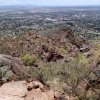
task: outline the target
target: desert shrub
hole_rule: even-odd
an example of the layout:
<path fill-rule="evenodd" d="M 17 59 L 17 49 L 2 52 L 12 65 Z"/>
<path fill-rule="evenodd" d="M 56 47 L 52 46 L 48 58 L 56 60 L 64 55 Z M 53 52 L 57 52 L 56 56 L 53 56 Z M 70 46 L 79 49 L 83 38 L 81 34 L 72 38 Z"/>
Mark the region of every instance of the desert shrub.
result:
<path fill-rule="evenodd" d="M 6 83 L 8 79 L 9 81 L 11 73 L 11 72 L 7 70 L 9 69 L 6 69 L 6 66 L 4 66 L 0 68 L 0 85 L 2 85 L 5 81 Z"/>
<path fill-rule="evenodd" d="M 38 80 L 45 85 L 48 85 L 54 89 L 56 89 L 62 92 L 66 92 L 66 93 L 68 92 L 72 94 L 74 96 L 79 96 L 79 99 L 84 100 L 86 97 L 85 91 L 81 90 L 76 86 L 78 86 L 78 82 L 88 76 L 90 71 L 89 64 L 88 60 L 80 53 L 75 57 L 71 57 L 68 62 L 43 62 L 42 65 L 37 68 L 33 67 L 31 69 L 31 73 L 33 77 L 34 78 Z M 70 84 L 71 88 L 70 89 L 63 87 L 63 83 L 64 85 L 65 83 Z"/>
<path fill-rule="evenodd" d="M 79 98 L 79 100 L 87 100 L 87 99 L 91 100 L 90 97 L 86 97 L 86 93 L 85 89 L 82 90 L 78 88 L 78 83 L 81 79 L 82 80 L 89 75 L 90 71 L 91 70 L 89 66 L 90 66 L 88 60 L 80 53 L 75 57 L 71 57 L 68 62 L 62 62 L 64 63 L 58 62 L 43 62 L 38 68 L 34 67 L 31 67 L 30 73 L 32 74 L 33 78 L 38 80 L 45 85 L 49 86 L 54 89 L 56 89 L 62 92 L 70 93 L 74 96 L 80 97 Z M 70 89 L 68 88 L 63 87 L 63 84 L 66 83 L 70 84 L 71 88 Z M 95 98 L 95 95 L 92 97 Z"/>
<path fill-rule="evenodd" d="M 23 56 L 21 57 L 23 62 L 25 63 L 23 64 L 30 66 L 34 64 L 38 58 L 36 55 L 24 54 L 25 55 L 21 55 Z"/>
<path fill-rule="evenodd" d="M 85 58 L 80 55 L 78 57 L 70 59 L 70 61 L 66 63 L 54 62 L 46 62 L 42 65 L 40 66 L 42 67 L 36 68 L 32 68 L 31 70 L 33 77 L 41 81 L 46 84 L 46 83 L 51 82 L 52 82 L 56 79 L 58 79 L 61 84 L 65 83 L 69 81 L 70 83 L 71 85 L 72 83 L 73 89 L 77 84 L 77 82 L 78 80 L 83 78 L 87 76 L 90 70 L 88 66 L 89 66 L 88 63 L 87 59 L 86 61 Z"/>
<path fill-rule="evenodd" d="M 67 51 L 63 48 L 59 48 L 57 49 L 60 53 L 65 54 L 66 54 Z"/>
<path fill-rule="evenodd" d="M 78 56 L 70 61 L 71 62 L 67 64 L 67 67 L 69 71 L 69 76 L 70 80 L 74 82 L 78 80 L 76 79 L 80 79 L 83 78 L 87 76 L 90 70 L 89 67 L 88 61 L 83 55 L 79 54 L 78 55 Z"/>
<path fill-rule="evenodd" d="M 55 64 L 57 63 L 50 62 L 46 62 L 44 63 L 38 68 L 32 68 L 32 73 L 33 77 L 43 82 L 44 83 L 46 83 L 49 79 L 49 81 L 53 79 L 56 75 L 57 73 L 57 69 L 56 71 L 57 68 Z"/>
<path fill-rule="evenodd" d="M 4 71 L 0 68 L 0 79 L 1 81 L 6 72 Z"/>

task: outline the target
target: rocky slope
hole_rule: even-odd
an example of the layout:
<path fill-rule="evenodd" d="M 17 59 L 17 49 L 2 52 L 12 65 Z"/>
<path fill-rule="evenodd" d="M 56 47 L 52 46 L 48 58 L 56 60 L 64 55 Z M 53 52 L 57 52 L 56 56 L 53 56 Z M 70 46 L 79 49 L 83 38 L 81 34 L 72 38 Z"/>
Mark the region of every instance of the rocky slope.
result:
<path fill-rule="evenodd" d="M 44 34 L 34 33 L 29 33 L 21 34 L 15 37 L 9 37 L 1 38 L 0 43 L 0 81 L 1 85 L 0 90 L 0 100 L 99 100 L 100 92 L 100 48 L 99 44 L 95 44 L 94 41 L 90 42 L 78 36 L 74 35 L 74 34 L 70 29 L 66 28 L 60 28 L 62 29 L 51 30 L 51 34 Z"/>
<path fill-rule="evenodd" d="M 16 37 L 6 37 L 1 39 L 0 44 L 1 45 L 0 49 L 0 53 L 2 53 L 10 55 L 17 57 L 21 56 L 22 54 L 27 52 L 28 54 L 28 52 L 32 54 L 40 53 L 44 51 L 45 52 L 47 51 L 43 50 L 47 48 L 49 49 L 48 52 L 49 52 L 51 48 L 52 53 L 54 50 L 54 52 L 58 52 L 60 51 L 59 48 L 64 48 L 66 52 L 70 51 L 73 48 L 78 49 L 78 50 L 82 48 L 87 50 L 88 44 L 84 39 L 79 37 L 75 35 L 74 34 L 71 30 L 67 28 L 68 29 L 64 28 L 60 28 L 62 29 L 51 30 L 51 31 L 50 35 L 49 33 L 44 35 L 39 35 L 37 32 L 36 34 L 32 33 L 25 33 L 20 35 Z M 54 34 L 51 33 L 56 33 Z M 46 47 L 43 47 L 44 46 Z"/>

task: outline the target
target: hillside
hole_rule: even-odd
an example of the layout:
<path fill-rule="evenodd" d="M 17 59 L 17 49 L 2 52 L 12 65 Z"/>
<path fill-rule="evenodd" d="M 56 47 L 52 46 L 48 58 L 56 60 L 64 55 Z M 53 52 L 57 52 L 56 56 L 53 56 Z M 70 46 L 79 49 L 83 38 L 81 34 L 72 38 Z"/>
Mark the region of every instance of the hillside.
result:
<path fill-rule="evenodd" d="M 71 29 L 63 27 L 64 28 L 60 28 L 52 29 L 46 33 L 44 35 L 44 31 L 33 33 L 30 32 L 21 34 L 15 36 L 11 36 L 1 37 L 0 40 L 0 84 L 1 82 L 0 93 L 1 97 L 4 98 L 3 92 L 5 91 L 5 86 L 7 89 L 9 84 L 11 85 L 15 84 L 13 90 L 12 87 L 10 92 L 15 90 L 15 88 L 20 89 L 16 86 L 18 84 L 22 86 L 25 90 L 27 94 L 21 97 L 18 93 L 19 97 L 19 99 L 11 99 L 16 94 L 11 94 L 10 93 L 11 97 L 10 99 L 0 99 L 1 100 L 34 100 L 30 97 L 32 97 L 36 100 L 99 100 L 100 96 L 100 45 L 91 40 L 92 41 L 89 41 L 75 34 Z M 27 87 L 23 86 L 23 79 L 25 84 L 27 84 Z M 11 83 L 12 79 L 16 83 Z M 7 90 L 6 92 L 6 96 L 9 94 Z M 37 84 L 34 82 L 38 82 Z M 41 95 L 36 95 L 39 94 Z"/>

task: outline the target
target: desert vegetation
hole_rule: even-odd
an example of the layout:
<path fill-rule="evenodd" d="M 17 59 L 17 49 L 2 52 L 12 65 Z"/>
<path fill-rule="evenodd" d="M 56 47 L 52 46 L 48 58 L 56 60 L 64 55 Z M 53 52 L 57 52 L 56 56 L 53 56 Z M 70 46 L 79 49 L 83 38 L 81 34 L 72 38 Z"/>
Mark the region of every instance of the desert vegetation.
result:
<path fill-rule="evenodd" d="M 99 100 L 100 92 L 99 93 L 100 87 L 100 79 L 99 81 L 100 75 L 100 68 L 99 70 L 100 64 L 100 45 L 94 40 L 90 41 L 92 42 L 86 40 L 79 36 L 74 34 L 72 30 L 66 27 L 61 27 L 57 29 L 59 30 L 53 28 L 52 27 L 51 32 L 55 32 L 55 34 L 48 34 L 30 33 L 26 33 L 18 35 L 15 37 L 4 37 L 4 38 L 0 40 L 0 53 L 3 54 L 7 54 L 3 56 L 1 56 L 0 69 L 0 79 L 1 85 L 9 81 L 14 80 L 14 81 L 19 80 L 23 80 L 29 81 L 30 79 L 34 81 L 38 81 L 46 87 L 44 88 L 48 88 L 51 90 L 58 91 L 63 98 L 62 100 L 67 100 L 65 96 L 69 96 L 73 100 Z M 10 56 L 5 56 L 8 55 Z"/>

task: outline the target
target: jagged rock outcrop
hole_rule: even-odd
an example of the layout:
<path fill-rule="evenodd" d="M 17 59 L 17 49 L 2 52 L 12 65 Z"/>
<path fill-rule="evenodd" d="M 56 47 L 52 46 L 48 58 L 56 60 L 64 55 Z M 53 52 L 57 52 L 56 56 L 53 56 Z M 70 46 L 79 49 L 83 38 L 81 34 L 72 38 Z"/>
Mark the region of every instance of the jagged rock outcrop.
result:
<path fill-rule="evenodd" d="M 63 57 L 61 54 L 59 54 L 54 50 L 45 45 L 43 45 L 42 48 L 43 52 L 44 50 L 44 55 L 42 56 L 45 56 L 41 59 L 44 59 L 49 62 L 52 61 L 56 61 L 64 58 Z"/>
<path fill-rule="evenodd" d="M 0 54 L 0 76 L 1 74 L 0 78 L 1 82 L 6 82 L 12 80 L 16 80 L 25 78 L 29 76 L 28 72 L 28 68 L 25 67 L 27 66 L 24 66 L 22 61 L 21 60 L 8 55 Z"/>
<path fill-rule="evenodd" d="M 68 39 L 69 41 L 70 42 L 78 47 L 83 46 L 81 45 L 86 44 L 86 41 L 82 38 L 78 36 L 76 36 L 72 30 L 66 27 L 64 28 L 62 28 L 59 33 L 61 34 L 62 33 L 63 33 L 64 37 Z M 60 33 L 60 32 L 61 32 L 61 33 Z"/>

